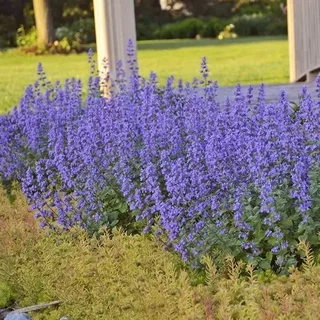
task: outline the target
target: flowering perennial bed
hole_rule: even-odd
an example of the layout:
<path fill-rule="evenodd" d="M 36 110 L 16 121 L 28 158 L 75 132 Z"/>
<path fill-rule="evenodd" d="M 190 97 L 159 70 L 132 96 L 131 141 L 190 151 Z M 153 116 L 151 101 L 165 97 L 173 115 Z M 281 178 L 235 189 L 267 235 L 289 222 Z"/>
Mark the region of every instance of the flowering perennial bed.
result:
<path fill-rule="evenodd" d="M 67 80 L 64 85 L 47 83 L 40 64 L 38 72 L 40 80 L 27 88 L 19 107 L 0 119 L 0 175 L 4 182 L 15 180 L 21 181 L 23 189 L 42 225 L 61 226 L 67 229 L 76 224 L 92 230 L 104 225 L 108 227 L 121 226 L 130 230 L 134 219 L 146 221 L 147 229 L 152 228 L 155 233 L 181 254 L 184 259 L 196 264 L 202 254 L 212 254 L 218 250 L 252 262 L 259 267 L 285 269 L 298 263 L 299 258 L 296 248 L 299 240 L 307 240 L 315 250 L 319 247 L 320 216 L 319 159 L 320 151 L 320 99 L 313 101 L 306 88 L 302 89 L 299 106 L 291 105 L 284 91 L 280 93 L 278 102 L 269 104 L 265 101 L 263 84 L 254 98 L 252 88 L 243 93 L 239 84 L 235 89 L 234 97 L 221 104 L 216 101 L 217 84 L 208 80 L 208 71 L 205 58 L 201 66 L 201 79 L 189 84 L 180 82 L 174 90 L 174 78 L 169 78 L 165 88 L 158 87 L 156 74 L 151 73 L 148 80 L 141 79 L 129 53 L 130 78 L 127 82 L 120 62 L 110 100 L 100 96 L 99 77 L 92 75 L 89 80 L 89 94 L 84 103 L 81 94 L 83 85 L 75 79 Z M 320 77 L 316 84 L 320 90 Z"/>

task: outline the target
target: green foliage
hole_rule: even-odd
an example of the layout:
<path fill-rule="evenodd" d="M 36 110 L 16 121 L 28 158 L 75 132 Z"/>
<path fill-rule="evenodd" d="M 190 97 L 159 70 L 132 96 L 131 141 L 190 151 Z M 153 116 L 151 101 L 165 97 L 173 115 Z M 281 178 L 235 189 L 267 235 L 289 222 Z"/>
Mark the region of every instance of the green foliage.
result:
<path fill-rule="evenodd" d="M 176 39 L 195 38 L 196 35 L 201 33 L 204 28 L 204 21 L 200 19 L 194 18 L 189 18 L 181 21 L 164 25 L 155 35 L 156 38 L 163 39 Z"/>
<path fill-rule="evenodd" d="M 247 15 L 236 16 L 232 19 L 232 23 L 235 25 L 235 32 L 240 36 L 254 36 L 275 35 L 287 34 L 287 21 L 286 17 L 279 17 L 271 15 L 258 14 L 254 13 L 255 14 Z"/>
<path fill-rule="evenodd" d="M 201 32 L 193 33 L 194 24 L 188 22 L 188 31 L 186 30 L 187 26 L 182 26 L 183 30 L 176 30 L 180 28 L 173 22 L 168 25 L 169 21 L 174 21 L 177 14 L 181 18 L 182 15 L 172 10 L 161 10 L 159 1 L 144 0 L 140 1 L 135 1 L 135 16 L 137 24 L 137 38 L 140 40 L 184 38 L 193 38 L 197 33 L 204 37 L 216 37 L 230 21 L 224 22 L 219 26 L 220 19 L 230 19 L 246 15 L 250 16 L 255 15 L 261 15 L 270 17 L 266 26 L 266 30 L 263 34 L 273 35 L 282 34 L 286 34 L 286 18 L 283 14 L 280 8 L 280 3 L 285 2 L 282 0 L 208 0 L 199 2 L 198 0 L 185 0 L 184 2 L 188 10 L 191 11 L 194 18 L 186 18 L 187 21 L 191 19 L 201 20 L 205 26 L 201 28 Z M 67 27 L 75 33 L 78 33 L 82 44 L 94 42 L 93 5 L 93 1 L 81 0 L 50 0 L 51 10 L 55 27 Z M 32 0 L 18 1 L 12 1 L 8 4 L 0 0 L 0 46 L 16 46 L 15 38 L 16 30 L 22 23 L 27 31 L 34 25 L 34 14 L 32 4 Z M 257 35 L 257 31 L 246 35 Z M 240 29 L 245 29 L 242 25 Z M 254 26 L 250 27 L 255 30 Z M 240 32 L 236 32 L 241 36 Z"/>
<path fill-rule="evenodd" d="M 59 42 L 63 39 L 67 39 L 70 44 L 77 43 L 78 45 L 83 44 L 91 43 L 95 41 L 95 31 L 94 20 L 91 18 L 81 19 L 77 20 L 70 24 L 57 28 L 55 34 L 56 34 L 56 38 Z"/>
<path fill-rule="evenodd" d="M 130 211 L 129 207 L 122 194 L 116 184 L 114 184 L 107 189 L 100 191 L 98 195 L 99 198 L 103 204 L 102 212 L 101 213 L 102 217 L 99 221 L 93 222 L 89 222 L 84 216 L 83 221 L 89 226 L 87 231 L 90 236 L 100 236 L 100 230 L 105 228 L 107 225 L 109 231 L 116 227 L 122 229 L 128 234 L 133 234 L 142 233 L 142 231 L 144 224 L 142 221 L 137 222 L 136 217 L 134 212 Z"/>
<path fill-rule="evenodd" d="M 310 191 L 312 202 L 311 207 L 308 212 L 309 219 L 309 224 L 303 224 L 301 214 L 295 207 L 294 202 L 288 191 L 288 186 L 284 184 L 280 185 L 274 192 L 275 206 L 277 212 L 281 217 L 279 223 L 279 227 L 282 233 L 278 238 L 268 236 L 269 226 L 265 225 L 261 219 L 260 206 L 260 200 L 257 194 L 252 191 L 250 197 L 243 199 L 245 220 L 250 222 L 253 229 L 249 236 L 249 241 L 251 241 L 260 248 L 261 254 L 250 257 L 246 256 L 241 248 L 241 242 L 237 234 L 237 229 L 233 226 L 233 212 L 226 210 L 221 212 L 227 219 L 228 233 L 220 235 L 215 225 L 206 224 L 208 235 L 202 241 L 202 247 L 199 253 L 200 256 L 206 251 L 213 259 L 219 270 L 223 268 L 225 255 L 229 255 L 233 257 L 238 261 L 244 261 L 251 264 L 265 276 L 264 271 L 272 270 L 272 272 L 283 275 L 288 275 L 292 267 L 300 267 L 303 259 L 307 258 L 307 263 L 309 266 L 314 264 L 310 258 L 312 256 L 310 247 L 306 247 L 306 242 L 318 256 L 320 253 L 320 241 L 317 233 L 320 227 L 320 170 L 319 166 L 315 166 L 309 173 L 311 185 Z M 192 264 L 197 265 L 200 257 L 196 255 Z M 279 243 L 283 238 L 287 240 L 280 245 Z M 301 248 L 301 241 L 304 245 Z M 277 250 L 273 250 L 276 245 Z"/>
<path fill-rule="evenodd" d="M 239 250 L 240 244 L 235 232 L 231 228 L 229 234 L 223 237 L 218 237 L 214 231 L 206 240 L 206 246 L 209 248 L 214 247 L 217 251 L 211 252 L 214 259 L 220 261 L 221 253 L 231 255 L 237 259 L 252 263 L 255 268 L 262 270 L 267 270 L 271 269 L 282 274 L 287 274 L 292 267 L 301 265 L 302 258 L 309 255 L 300 251 L 298 245 L 300 241 L 306 241 L 313 249 L 316 254 L 320 254 L 320 242 L 317 233 L 320 226 L 320 218 L 319 214 L 320 206 L 320 167 L 315 167 L 310 173 L 312 206 L 308 213 L 311 221 L 307 226 L 301 222 L 301 214 L 294 207 L 293 201 L 288 193 L 283 190 L 289 190 L 285 185 L 281 185 L 278 189 L 274 191 L 276 209 L 282 218 L 279 224 L 284 236 L 288 241 L 287 247 L 279 247 L 278 252 L 273 253 L 271 249 L 277 244 L 277 239 L 267 236 L 268 227 L 261 221 L 259 199 L 256 195 L 245 200 L 245 213 L 246 219 L 253 227 L 253 231 L 250 236 L 250 240 L 254 243 L 259 245 L 264 255 L 250 259 L 244 256 L 242 250 Z M 224 214 L 230 216 L 230 223 L 232 223 L 232 212 L 224 212 Z M 210 230 L 214 230 L 214 226 L 209 226 Z M 280 261 L 287 260 L 285 265 Z"/>
<path fill-rule="evenodd" d="M 65 53 L 63 54 L 74 52 L 78 53 L 82 51 L 82 40 L 85 36 L 81 37 L 82 35 L 80 29 L 78 30 L 80 31 L 75 31 L 72 29 L 67 28 L 69 27 L 62 27 L 57 29 L 56 30 L 56 40 L 51 47 L 48 48 L 48 52 L 51 53 Z"/>
<path fill-rule="evenodd" d="M 25 31 L 24 27 L 22 25 L 17 31 L 16 40 L 17 46 L 27 53 L 42 54 L 50 53 L 53 54 L 68 54 L 73 52 L 80 53 L 83 49 L 81 45 L 81 38 L 79 32 L 74 32 L 65 27 L 58 28 L 56 32 L 56 36 L 57 40 L 54 43 L 43 46 L 39 46 L 37 43 L 37 32 L 35 27 L 32 27 L 29 31 Z"/>
<path fill-rule="evenodd" d="M 83 44 L 92 43 L 95 41 L 95 30 L 94 19 L 92 18 L 82 18 L 73 22 L 69 27 L 71 31 L 73 34 L 77 34 L 77 37 L 73 37 L 75 38 L 78 37 Z"/>
<path fill-rule="evenodd" d="M 217 18 L 206 19 L 194 18 L 187 18 L 177 22 L 166 24 L 153 32 L 153 38 L 158 39 L 177 39 L 194 38 L 198 35 L 204 38 L 216 38 L 219 34 L 225 27 L 227 21 Z"/>
<path fill-rule="evenodd" d="M 0 282 L 0 308 L 4 308 L 9 306 L 13 303 L 14 299 L 14 295 L 10 287 L 4 282 Z"/>
<path fill-rule="evenodd" d="M 270 17 L 269 23 L 267 25 L 266 30 L 266 34 L 269 35 L 283 35 L 287 34 L 287 21 L 286 17 L 276 17 L 272 16 L 274 17 Z"/>
<path fill-rule="evenodd" d="M 142 22 L 137 22 L 136 25 L 136 29 L 137 39 L 140 40 L 151 40 L 156 38 L 159 32 L 160 25 L 150 23 Z"/>
<path fill-rule="evenodd" d="M 235 30 L 231 33 L 235 33 L 240 36 L 254 36 L 277 35 L 283 35 L 287 33 L 287 22 L 286 17 L 259 13 L 252 13 L 254 14 L 237 15 L 228 21 L 224 19 L 214 17 L 210 19 L 200 18 L 187 18 L 178 22 L 168 23 L 157 28 L 154 25 L 150 30 L 149 26 L 140 23 L 138 26 L 138 36 L 142 39 L 174 39 L 195 38 L 197 34 L 204 38 L 217 38 L 221 32 L 226 32 L 226 28 L 231 25 L 235 25 Z M 139 36 L 140 33 L 143 36 Z"/>
<path fill-rule="evenodd" d="M 223 20 L 214 17 L 210 19 L 205 21 L 204 25 L 200 33 L 201 37 L 206 38 L 217 38 L 217 37 L 219 34 L 224 28 L 227 23 Z"/>
<path fill-rule="evenodd" d="M 275 280 L 277 279 L 277 275 L 270 269 L 264 271 L 263 270 L 259 271 L 257 275 L 257 279 L 263 283 L 270 283 Z"/>
<path fill-rule="evenodd" d="M 253 35 L 255 36 L 262 35 L 266 35 L 266 30 L 268 22 L 268 18 L 265 16 L 261 14 L 255 14 L 251 15 L 245 15 L 233 18 L 233 22 L 236 30 L 239 36 L 249 36 Z"/>
<path fill-rule="evenodd" d="M 280 0 L 236 0 L 235 6 L 234 6 L 233 10 L 236 14 L 243 15 L 245 14 L 250 15 L 259 13 L 264 14 L 271 14 L 275 16 L 280 16 L 284 17 L 284 15 L 280 7 L 281 4 L 284 5 L 286 1 Z"/>
<path fill-rule="evenodd" d="M 0 15 L 0 48 L 1 48 L 14 45 L 15 41 L 14 42 L 15 34 L 15 22 L 13 17 L 11 16 Z"/>
<path fill-rule="evenodd" d="M 37 28 L 33 27 L 28 31 L 25 30 L 24 26 L 19 26 L 21 27 L 17 30 L 16 39 L 17 46 L 27 51 L 34 49 L 37 45 L 37 34 L 36 29 Z"/>

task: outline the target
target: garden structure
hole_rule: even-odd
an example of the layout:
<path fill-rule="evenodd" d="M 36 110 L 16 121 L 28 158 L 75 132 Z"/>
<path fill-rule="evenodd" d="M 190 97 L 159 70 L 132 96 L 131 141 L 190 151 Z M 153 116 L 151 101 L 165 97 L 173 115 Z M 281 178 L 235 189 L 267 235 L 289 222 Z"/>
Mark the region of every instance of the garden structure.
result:
<path fill-rule="evenodd" d="M 134 42 L 134 47 L 135 49 L 136 34 L 135 27 L 134 4 L 134 0 L 121 0 L 117 1 L 103 0 L 94 0 L 95 29 L 97 42 L 98 60 L 99 70 L 106 72 L 106 67 L 108 66 L 111 76 L 115 76 L 116 65 L 118 60 L 125 62 L 127 59 L 127 51 L 126 51 L 129 39 Z"/>
<path fill-rule="evenodd" d="M 266 89 L 266 94 L 267 100 L 277 100 L 280 89 L 285 89 L 290 101 L 298 102 L 298 97 L 297 93 L 299 90 L 301 81 L 305 81 L 310 93 L 315 97 L 316 93 L 312 82 L 314 81 L 320 70 L 320 25 L 319 21 L 320 9 L 320 0 L 287 0 L 287 7 L 288 30 L 289 46 L 289 50 L 290 80 L 291 84 L 272 85 L 268 85 Z M 231 87 L 220 88 L 221 100 L 227 96 L 231 96 L 233 88 Z"/>
<path fill-rule="evenodd" d="M 314 80 L 320 69 L 320 40 L 319 36 L 320 30 L 319 18 L 320 10 L 320 2 L 317 0 L 287 0 L 288 16 L 288 30 L 289 42 L 290 64 L 290 82 L 304 81 L 307 80 L 308 82 Z"/>
<path fill-rule="evenodd" d="M 296 85 L 293 83 L 303 81 L 312 82 L 315 78 L 320 69 L 320 41 L 319 37 L 320 29 L 320 25 L 318 22 L 318 17 L 320 13 L 320 1 L 316 0 L 287 0 L 287 10 L 290 62 L 290 80 L 293 84 L 267 86 L 266 93 L 267 100 L 275 100 L 278 96 L 279 90 L 285 88 L 291 101 L 295 101 L 299 98 L 296 93 L 300 84 Z M 99 70 L 103 72 L 109 70 L 112 77 L 116 69 L 117 60 L 126 61 L 126 47 L 130 39 L 133 40 L 133 48 L 135 48 L 135 41 L 136 37 L 134 11 L 134 0 L 128 0 L 112 1 L 108 0 L 94 0 L 95 16 L 95 22 L 97 38 L 97 43 Z M 220 99 L 223 100 L 232 94 L 233 87 L 220 88 L 219 95 Z M 316 95 L 313 86 L 307 84 L 312 95 Z"/>

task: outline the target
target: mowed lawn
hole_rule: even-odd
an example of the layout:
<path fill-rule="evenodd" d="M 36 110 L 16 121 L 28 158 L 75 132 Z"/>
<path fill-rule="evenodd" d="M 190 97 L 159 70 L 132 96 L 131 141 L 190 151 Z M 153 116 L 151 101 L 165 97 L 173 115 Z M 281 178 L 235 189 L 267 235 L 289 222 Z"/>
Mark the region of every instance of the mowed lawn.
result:
<path fill-rule="evenodd" d="M 158 75 L 161 84 L 164 84 L 168 76 L 173 75 L 186 81 L 190 81 L 195 77 L 199 76 L 199 68 L 202 56 L 206 56 L 209 64 L 211 79 L 218 81 L 220 85 L 234 85 L 239 82 L 244 84 L 269 83 L 284 83 L 289 81 L 289 74 L 288 42 L 286 37 L 257 37 L 253 38 L 242 38 L 222 41 L 206 39 L 200 40 L 178 40 L 144 41 L 138 43 L 138 59 L 142 76 L 147 77 L 150 71 L 155 71 Z M 27 85 L 35 81 L 38 62 L 42 62 L 49 80 L 63 80 L 69 77 L 80 78 L 86 83 L 89 72 L 89 67 L 87 61 L 87 54 L 72 55 L 36 56 L 23 54 L 15 49 L 0 52 L 0 113 L 6 112 L 18 103 Z"/>

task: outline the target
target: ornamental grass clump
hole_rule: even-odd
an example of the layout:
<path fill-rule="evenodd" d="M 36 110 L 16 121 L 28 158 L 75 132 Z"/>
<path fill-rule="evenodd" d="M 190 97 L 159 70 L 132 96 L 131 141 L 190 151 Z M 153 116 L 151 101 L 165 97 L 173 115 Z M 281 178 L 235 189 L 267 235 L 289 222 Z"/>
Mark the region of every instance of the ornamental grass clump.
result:
<path fill-rule="evenodd" d="M 135 219 L 146 223 L 145 231 L 151 230 L 171 248 L 179 252 L 183 259 L 197 266 L 203 254 L 228 254 L 251 263 L 258 268 L 284 270 L 300 262 L 297 247 L 298 240 L 307 240 L 317 254 L 319 246 L 317 234 L 320 230 L 319 146 L 320 140 L 320 98 L 313 99 L 305 87 L 301 91 L 299 107 L 291 106 L 285 91 L 280 92 L 278 102 L 268 103 L 265 98 L 265 89 L 263 84 L 254 98 L 252 86 L 245 93 L 238 84 L 233 95 L 224 104 L 217 101 L 218 85 L 209 80 L 206 59 L 201 60 L 201 79 L 185 84 L 180 81 L 175 89 L 173 77 L 168 78 L 165 88 L 158 86 L 156 73 L 151 73 L 149 79 L 141 79 L 129 48 L 128 62 L 130 66 L 130 74 L 126 79 L 121 63 L 118 64 L 117 77 L 112 83 L 110 98 L 101 97 L 98 76 L 90 75 L 88 97 L 82 102 L 80 81 L 67 79 L 65 86 L 48 84 L 41 68 L 39 69 L 40 81 L 28 88 L 18 108 L 1 118 L 0 135 L 3 142 L 0 148 L 1 175 L 3 180 L 18 179 L 22 184 L 23 190 L 42 224 L 67 229 L 74 225 L 80 225 L 92 232 L 102 226 L 120 226 L 131 232 L 139 232 L 141 225 L 136 226 Z M 320 76 L 315 84 L 320 92 Z"/>

